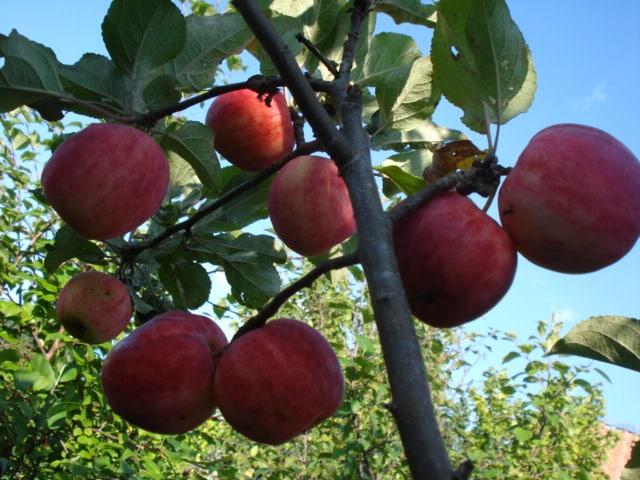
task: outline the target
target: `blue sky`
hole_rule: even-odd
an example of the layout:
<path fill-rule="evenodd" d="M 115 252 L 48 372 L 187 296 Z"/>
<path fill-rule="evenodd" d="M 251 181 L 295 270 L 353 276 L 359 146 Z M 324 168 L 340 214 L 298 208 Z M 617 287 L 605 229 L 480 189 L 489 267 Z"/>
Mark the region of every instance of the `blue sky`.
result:
<path fill-rule="evenodd" d="M 618 138 L 640 158 L 640 128 L 637 118 L 640 107 L 640 54 L 640 29 L 636 26 L 640 13 L 640 3 L 636 0 L 621 0 L 608 4 L 578 0 L 541 0 L 534 2 L 513 0 L 508 2 L 512 13 L 532 51 L 538 75 L 538 90 L 530 111 L 514 119 L 502 128 L 498 156 L 503 164 L 512 165 L 530 138 L 538 131 L 551 124 L 569 122 L 587 124 L 603 129 Z M 565 323 L 565 331 L 580 320 L 593 315 L 615 314 L 640 317 L 640 243 L 632 251 L 618 263 L 595 273 L 583 275 L 564 275 L 540 269 L 520 257 L 518 270 L 513 286 L 503 301 L 483 318 L 465 327 L 474 331 L 485 331 L 490 327 L 514 331 L 523 339 L 535 332 L 537 321 L 550 318 L 553 313 Z M 31 0 L 27 2 L 15 0 L 0 0 L 0 33 L 7 34 L 13 27 L 31 39 L 51 47 L 63 63 L 74 63 L 86 51 L 106 54 L 101 38 L 100 24 L 110 2 L 106 0 Z M 596 362 L 611 378 L 612 384 L 604 384 L 609 423 L 640 431 L 640 374 Z M 465 130 L 459 119 L 461 112 L 444 101 L 434 118 L 441 125 L 464 130 L 480 147 L 486 144 L 484 139 Z M 384 20 L 378 28 L 411 34 L 427 54 L 430 31 L 421 27 L 400 28 Z M 498 366 L 506 350 L 497 350 L 485 362 Z M 196 107 L 189 114 L 203 120 L 205 112 Z"/>

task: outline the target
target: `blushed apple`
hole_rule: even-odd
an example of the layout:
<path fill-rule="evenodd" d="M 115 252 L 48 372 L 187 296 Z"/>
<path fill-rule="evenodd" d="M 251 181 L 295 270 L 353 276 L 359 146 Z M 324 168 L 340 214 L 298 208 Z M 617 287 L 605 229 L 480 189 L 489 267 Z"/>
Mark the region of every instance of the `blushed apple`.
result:
<path fill-rule="evenodd" d="M 195 428 L 211 416 L 215 408 L 214 391 L 214 372 L 219 354 L 228 342 L 222 330 L 212 321 L 206 317 L 181 311 L 172 311 L 157 316 L 142 325 L 114 346 L 108 353 L 101 372 L 101 380 L 107 401 L 116 413 L 132 424 L 149 431 L 164 434 L 177 434 L 186 432 Z"/>
<path fill-rule="evenodd" d="M 259 97 L 258 93 L 248 88 L 234 91 L 218 96 L 208 110 L 205 123 L 214 133 L 215 148 L 223 157 L 236 166 L 247 171 L 261 171 L 292 151 L 294 144 L 294 130 L 286 100 L 283 94 L 279 92 L 271 96 L 270 102 L 266 102 L 266 96 Z"/>
<path fill-rule="evenodd" d="M 96 344 L 108 341 L 114 338 L 123 331 L 130 320 L 133 312 L 133 305 L 127 287 L 118 279 L 105 273 L 94 271 L 88 271 L 77 274 L 66 283 L 59 294 L 56 304 L 56 311 L 57 317 L 67 332 L 74 337 L 90 344 Z"/>
<path fill-rule="evenodd" d="M 93 124 L 64 141 L 55 151 L 44 168 L 41 180 L 44 196 L 64 221 L 85 237 L 91 239 L 104 240 L 121 235 L 136 228 L 153 215 L 160 205 L 168 187 L 169 167 L 163 151 L 151 137 L 136 128 L 114 124 Z"/>
<path fill-rule="evenodd" d="M 281 444 L 308 430 L 334 414 L 341 404 L 344 391 L 344 380 L 339 362 L 332 348 L 323 336 L 311 327 L 300 321 L 289 319 L 277 319 L 269 322 L 264 326 L 244 334 L 230 344 L 221 357 L 216 369 L 214 390 L 219 408 L 227 422 L 237 431 L 252 440 L 273 445 Z"/>
<path fill-rule="evenodd" d="M 419 320 L 436 327 L 454 327 L 478 318 L 498 303 L 508 290 L 514 278 L 517 262 L 516 251 L 512 242 L 504 230 L 469 199 L 454 192 L 444 192 L 394 224 L 394 246 L 401 277 L 412 312 Z"/>
<path fill-rule="evenodd" d="M 589 126 L 570 124 L 560 124 L 546 128 L 534 136 L 524 150 L 500 189 L 498 203 L 502 225 L 512 238 L 518 250 L 531 261 L 545 268 L 566 273 L 586 273 L 606 267 L 623 257 L 634 245 L 640 234 L 640 163 L 633 153 L 614 137 L 603 131 Z"/>
<path fill-rule="evenodd" d="M 337 167 L 333 161 L 325 157 L 307 155 L 294 158 L 277 173 L 269 192 L 268 206 L 270 218 L 276 233 L 289 248 L 305 256 L 311 256 L 323 253 L 353 235 L 357 229 L 349 195 L 345 182 L 340 176 Z"/>

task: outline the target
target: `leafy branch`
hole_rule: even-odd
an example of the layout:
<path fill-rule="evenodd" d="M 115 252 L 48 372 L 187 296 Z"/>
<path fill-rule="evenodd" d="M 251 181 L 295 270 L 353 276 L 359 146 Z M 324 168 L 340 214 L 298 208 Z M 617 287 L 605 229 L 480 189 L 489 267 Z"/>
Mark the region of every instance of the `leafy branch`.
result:
<path fill-rule="evenodd" d="M 122 247 L 113 247 L 124 257 L 128 259 L 133 258 L 146 249 L 155 248 L 171 237 L 175 234 L 182 231 L 189 232 L 197 223 L 239 196 L 257 186 L 276 172 L 292 159 L 298 156 L 312 153 L 321 149 L 320 143 L 316 141 L 310 141 L 299 146 L 293 151 L 266 169 L 260 172 L 243 183 L 227 191 L 207 207 L 200 210 L 186 220 L 173 225 L 157 236 L 149 240 L 137 243 L 133 243 Z"/>

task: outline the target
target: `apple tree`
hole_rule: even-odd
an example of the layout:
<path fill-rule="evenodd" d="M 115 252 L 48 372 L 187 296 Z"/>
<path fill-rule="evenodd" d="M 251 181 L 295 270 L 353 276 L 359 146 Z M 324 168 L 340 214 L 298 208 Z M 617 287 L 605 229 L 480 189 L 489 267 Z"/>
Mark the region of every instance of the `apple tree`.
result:
<path fill-rule="evenodd" d="M 202 2 L 192 2 L 193 14 L 184 16 L 170 0 L 114 0 L 102 22 L 102 35 L 109 57 L 88 53 L 71 66 L 60 63 L 52 50 L 13 31 L 0 37 L 0 113 L 26 106 L 37 111 L 54 137 L 39 189 L 29 199 L 28 219 L 15 219 L 11 263 L 35 262 L 8 283 L 5 317 L 40 318 L 50 326 L 45 339 L 31 331 L 40 353 L 32 354 L 30 368 L 16 367 L 15 377 L 43 393 L 24 415 L 36 430 L 21 458 L 36 475 L 38 458 L 30 453 L 48 443 L 49 428 L 75 410 L 87 414 L 78 433 L 88 445 L 116 421 L 120 434 L 109 434 L 126 452 L 105 453 L 101 460 L 108 469 L 110 454 L 131 458 L 151 472 L 157 459 L 185 458 L 184 450 L 222 442 L 204 427 L 188 441 L 151 437 L 148 453 L 126 437 L 126 422 L 156 433 L 184 434 L 219 411 L 223 419 L 245 436 L 266 443 L 283 444 L 339 412 L 344 376 L 318 316 L 311 325 L 281 317 L 302 289 L 315 286 L 324 274 L 346 267 L 357 278 L 363 274 L 379 346 L 368 336 L 347 335 L 340 346 L 380 351 L 389 385 L 378 384 L 388 422 L 392 417 L 412 478 L 469 478 L 474 460 L 482 464 L 498 426 L 471 438 L 490 437 L 486 445 L 446 442 L 442 435 L 430 385 L 438 362 L 427 362 L 411 316 L 436 327 L 453 327 L 477 318 L 502 299 L 514 277 L 517 250 L 545 268 L 563 271 L 592 271 L 621 259 L 640 236 L 640 163 L 626 147 L 605 132 L 582 126 L 554 126 L 535 137 L 512 172 L 498 163 L 498 127 L 530 107 L 536 83 L 533 57 L 503 0 L 442 0 L 435 5 L 412 1 L 329 0 L 296 2 L 235 0 L 220 14 Z M 76 282 L 79 263 L 110 272 L 130 293 L 115 306 L 134 309 L 132 330 L 111 349 L 74 344 L 63 359 L 55 354 L 69 334 L 95 342 L 112 341 L 123 328 L 108 329 L 108 337 L 98 334 L 104 315 L 93 315 L 86 302 L 100 309 L 117 295 L 97 280 L 84 294 L 55 297 L 65 283 Z M 434 125 L 431 117 L 443 95 L 464 112 L 464 127 L 487 135 L 487 149 L 478 149 L 458 131 Z M 482 402 L 516 390 L 507 378 L 497 374 L 482 394 L 473 391 L 460 403 L 472 417 L 465 430 L 483 427 Z M 602 180 L 616 183 L 621 210 L 610 209 L 604 188 L 571 190 L 571 164 L 577 162 L 581 171 L 606 172 Z M 408 34 L 376 31 L 376 15 L 386 13 L 400 26 L 409 23 L 434 29 L 430 55 L 424 55 Z M 268 218 L 285 246 L 311 259 L 315 266 L 283 288 L 281 274 L 291 260 L 279 241 L 255 227 Z M 544 402 L 534 395 L 519 423 L 525 426 L 535 411 L 557 427 L 538 431 L 519 426 L 515 435 L 520 444 L 566 427 L 559 412 L 540 410 Z M 110 405 L 112 419 L 97 427 L 73 390 L 100 383 L 106 394 L 86 401 Z M 240 308 L 247 318 L 229 341 L 213 322 L 187 311 L 203 308 L 222 318 L 228 305 Z M 260 73 L 238 83 L 221 83 L 220 66 L 239 67 L 240 54 L 252 55 L 260 63 Z M 567 366 L 527 363 L 528 380 L 535 384 L 536 369 L 558 374 L 561 393 L 577 384 Z M 498 200 L 504 230 L 466 197 L 472 193 Z M 214 273 L 222 273 L 232 290 L 226 304 L 209 304 Z M 23 338 L 7 333 L 6 361 L 16 364 Z M 187 110 L 215 97 L 205 120 L 188 120 Z M 359 475 L 373 477 L 369 446 L 358 456 Z M 601 409 L 598 393 L 589 387 L 573 409 L 580 412 L 584 401 Z M 390 161 L 372 169 L 371 150 L 393 151 Z M 59 122 L 70 112 L 99 123 L 88 126 Z M 493 458 L 484 476 L 514 475 Z M 567 208 L 567 195 L 581 198 L 578 214 Z M 66 394 L 73 398 L 53 411 L 52 401 Z M 605 217 L 611 222 L 595 230 L 589 220 Z M 36 130 L 16 145 L 26 146 L 41 134 Z M 6 403 L 25 394 L 19 389 L 10 390 Z M 598 465 L 576 463 L 584 474 Z M 293 318 L 306 321 L 310 314 L 300 311 Z M 51 328 L 60 320 L 67 330 Z"/>

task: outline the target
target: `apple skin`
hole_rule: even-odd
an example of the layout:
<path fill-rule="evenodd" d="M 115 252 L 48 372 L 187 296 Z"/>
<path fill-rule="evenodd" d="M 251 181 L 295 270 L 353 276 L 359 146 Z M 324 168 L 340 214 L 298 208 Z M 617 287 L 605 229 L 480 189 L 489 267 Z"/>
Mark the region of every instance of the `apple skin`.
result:
<path fill-rule="evenodd" d="M 133 305 L 127 287 L 118 279 L 105 273 L 94 271 L 88 271 L 77 274 L 67 282 L 60 292 L 56 304 L 56 313 L 58 319 L 69 334 L 78 339 L 90 344 L 98 344 L 111 340 L 123 331 L 129 322 L 133 313 Z"/>
<path fill-rule="evenodd" d="M 341 404 L 344 392 L 344 381 L 339 361 L 330 345 L 319 332 L 302 322 L 290 319 L 276 319 L 257 329 L 243 335 L 231 343 L 222 356 L 216 368 L 214 389 L 218 406 L 225 419 L 235 430 L 254 441 L 274 445 L 282 444 L 318 424 L 334 414 Z"/>
<path fill-rule="evenodd" d="M 355 233 L 356 227 L 351 201 L 345 182 L 339 175 L 338 168 L 332 160 L 323 157 L 306 155 L 294 158 L 277 173 L 269 192 L 268 205 L 269 213 L 273 227 L 280 238 L 291 249 L 305 256 L 319 255 L 345 240 Z"/>
<path fill-rule="evenodd" d="M 504 230 L 469 199 L 454 192 L 444 192 L 394 224 L 394 246 L 403 285 L 413 314 L 422 321 L 434 327 L 447 328 L 454 327 L 478 318 L 498 303 L 511 286 L 517 266 L 517 255 L 514 245 Z"/>
<path fill-rule="evenodd" d="M 266 105 L 264 99 L 260 99 L 255 91 L 248 89 L 242 89 L 218 96 L 207 111 L 205 123 L 214 133 L 215 150 L 231 163 L 243 170 L 255 172 L 263 170 L 293 150 L 294 142 L 294 130 L 286 100 L 283 94 L 279 92 L 272 96 L 270 106 Z"/>
<path fill-rule="evenodd" d="M 114 346 L 109 352 L 103 365 L 101 379 L 107 401 L 114 411 L 130 423 L 149 431 L 164 434 L 180 434 L 195 428 L 211 416 L 215 408 L 213 387 L 214 370 L 221 351 L 228 343 L 222 330 L 208 318 L 182 311 L 172 311 L 157 316 L 142 325 Z"/>
<path fill-rule="evenodd" d="M 572 124 L 560 124 L 546 128 L 534 136 L 524 150 L 500 189 L 498 203 L 502 225 L 512 238 L 518 250 L 532 262 L 545 268 L 564 273 L 584 273 L 598 270 L 619 260 L 632 248 L 640 234 L 640 162 L 622 143 L 604 131 L 588 126 Z"/>
<path fill-rule="evenodd" d="M 132 127 L 114 124 L 93 124 L 64 141 L 55 151 L 44 168 L 41 180 L 44 196 L 64 221 L 85 237 L 90 239 L 103 240 L 119 236 L 138 227 L 154 214 L 160 205 L 168 187 L 169 175 L 169 166 L 163 151 L 155 141 L 145 133 Z"/>

